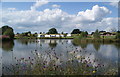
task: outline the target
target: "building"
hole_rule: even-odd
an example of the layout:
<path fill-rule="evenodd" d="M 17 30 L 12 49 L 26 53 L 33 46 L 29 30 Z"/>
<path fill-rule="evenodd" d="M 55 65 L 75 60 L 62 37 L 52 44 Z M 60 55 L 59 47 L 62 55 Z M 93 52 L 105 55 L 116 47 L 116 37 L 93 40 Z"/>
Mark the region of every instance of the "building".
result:
<path fill-rule="evenodd" d="M 67 34 L 67 37 L 71 37 L 71 34 Z"/>
<path fill-rule="evenodd" d="M 45 33 L 44 37 L 52 37 L 50 35 L 46 34 Z"/>
<path fill-rule="evenodd" d="M 112 36 L 116 35 L 116 33 L 106 32 L 102 33 L 99 34 L 102 36 Z"/>
<path fill-rule="evenodd" d="M 64 37 L 64 35 L 62 34 L 38 34 L 38 37 Z"/>
<path fill-rule="evenodd" d="M 45 35 L 43 34 L 38 34 L 38 37 L 45 37 Z"/>

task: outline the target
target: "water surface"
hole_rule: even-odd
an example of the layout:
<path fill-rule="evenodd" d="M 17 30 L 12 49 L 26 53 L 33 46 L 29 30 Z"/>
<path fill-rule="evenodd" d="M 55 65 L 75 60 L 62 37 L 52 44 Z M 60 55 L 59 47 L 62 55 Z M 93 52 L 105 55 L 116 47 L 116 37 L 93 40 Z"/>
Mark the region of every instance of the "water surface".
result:
<path fill-rule="evenodd" d="M 89 61 L 93 67 L 100 65 L 104 66 L 105 71 L 106 70 L 115 70 L 117 73 L 118 69 L 118 52 L 120 49 L 119 45 L 115 43 L 110 43 L 106 44 L 102 43 L 86 43 L 82 42 L 76 43 L 71 39 L 17 39 L 13 41 L 12 41 L 3 42 L 1 47 L 3 59 L 2 62 L 2 66 L 4 67 L 3 72 L 3 74 L 13 74 L 13 67 L 11 67 L 17 63 L 16 59 L 17 60 L 18 60 L 22 58 L 26 59 L 33 58 L 34 58 L 34 52 L 38 52 L 40 54 L 44 55 L 44 59 L 45 57 L 49 63 L 51 57 L 53 59 L 56 54 L 57 56 L 61 61 L 65 62 L 74 56 L 76 57 L 83 56 L 84 56 L 87 61 L 90 59 L 90 61 Z M 102 72 L 103 70 L 101 66 L 101 69 L 98 69 L 99 72 L 96 74 L 103 74 Z M 57 60 L 56 65 L 63 65 L 58 61 Z M 47 53 L 50 52 L 48 53 L 53 56 L 49 57 Z M 74 55 L 72 57 L 70 54 Z M 76 53 L 71 53 L 73 52 L 75 52 Z M 93 61 L 96 60 L 95 62 Z M 79 63 L 79 60 L 78 61 Z"/>

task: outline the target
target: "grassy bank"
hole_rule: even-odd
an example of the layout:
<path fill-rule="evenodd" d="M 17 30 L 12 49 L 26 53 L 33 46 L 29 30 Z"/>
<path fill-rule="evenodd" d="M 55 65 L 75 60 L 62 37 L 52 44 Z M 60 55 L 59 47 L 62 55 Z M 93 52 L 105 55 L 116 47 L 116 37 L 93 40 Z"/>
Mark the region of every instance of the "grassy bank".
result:
<path fill-rule="evenodd" d="M 94 38 L 93 36 L 89 36 L 85 37 L 76 36 L 75 38 L 74 36 L 74 40 L 78 40 L 90 42 L 120 42 L 120 39 L 116 39 L 116 37 L 114 36 L 103 36 L 105 37 L 101 36 L 99 37 L 101 38 Z"/>
<path fill-rule="evenodd" d="M 105 37 L 101 36 L 100 38 L 93 38 L 93 36 L 89 36 L 85 38 L 81 38 L 78 36 L 74 36 L 70 37 L 14 37 L 14 39 L 71 39 L 84 41 L 93 42 L 120 42 L 120 39 L 116 39 L 115 36 L 103 36 Z"/>

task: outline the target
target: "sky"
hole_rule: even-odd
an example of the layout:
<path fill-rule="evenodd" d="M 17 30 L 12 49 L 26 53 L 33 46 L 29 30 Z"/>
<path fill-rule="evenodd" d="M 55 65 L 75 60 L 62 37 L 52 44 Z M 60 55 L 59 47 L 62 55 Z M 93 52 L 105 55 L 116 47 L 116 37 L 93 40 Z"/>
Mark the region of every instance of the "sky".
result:
<path fill-rule="evenodd" d="M 53 27 L 57 29 L 59 33 L 64 32 L 69 33 L 74 29 L 79 29 L 83 31 L 87 31 L 90 33 L 93 31 L 97 30 L 95 29 L 109 31 L 113 30 L 117 30 L 118 26 L 118 9 L 117 2 L 58 2 L 38 1 L 36 2 L 3 2 L 2 5 L 2 9 L 0 9 L 0 14 L 2 11 L 2 21 L 0 21 L 1 26 L 6 25 L 13 27 L 15 33 L 20 33 L 30 31 L 33 33 L 35 32 L 39 33 L 40 32 L 47 32 L 50 28 L 54 28 Z"/>

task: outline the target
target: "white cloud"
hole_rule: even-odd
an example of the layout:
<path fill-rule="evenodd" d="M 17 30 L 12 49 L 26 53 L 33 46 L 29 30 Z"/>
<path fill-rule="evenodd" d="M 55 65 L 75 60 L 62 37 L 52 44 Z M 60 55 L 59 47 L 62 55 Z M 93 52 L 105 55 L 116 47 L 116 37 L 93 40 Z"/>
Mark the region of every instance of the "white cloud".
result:
<path fill-rule="evenodd" d="M 85 30 L 90 31 L 88 32 L 95 31 L 97 29 L 104 30 L 109 27 L 113 27 L 117 28 L 117 18 L 106 18 L 104 17 L 112 12 L 105 7 L 101 7 L 97 5 L 95 5 L 91 10 L 81 11 L 76 14 L 72 15 L 67 13 L 62 10 L 57 8 L 53 9 L 46 9 L 42 11 L 32 10 L 19 11 L 17 10 L 13 11 L 3 10 L 2 21 L 2 22 L 4 25 L 8 25 L 12 26 L 15 30 L 15 32 L 25 31 L 40 32 L 44 32 L 48 31 L 48 29 L 53 27 L 57 28 L 59 32 L 65 31 L 63 32 L 69 32 L 73 30 L 75 28 L 80 28 L 81 30 Z"/>
<path fill-rule="evenodd" d="M 60 5 L 55 4 L 51 6 L 54 8 L 60 8 Z"/>
<path fill-rule="evenodd" d="M 37 8 L 42 6 L 43 5 L 47 4 L 49 2 L 46 0 L 40 0 L 36 1 L 36 2 L 32 7 L 31 5 L 31 10 L 36 10 Z"/>
<path fill-rule="evenodd" d="M 92 10 L 87 9 L 86 11 L 78 12 L 78 15 L 77 15 L 80 21 L 85 21 L 87 23 L 88 20 L 88 23 L 93 22 L 100 21 L 102 18 L 111 13 L 111 11 L 110 11 L 105 7 L 99 7 L 98 5 L 94 5 L 96 6 L 93 6 Z"/>
<path fill-rule="evenodd" d="M 118 2 L 111 2 L 110 5 L 114 7 L 117 7 L 118 9 Z"/>
<path fill-rule="evenodd" d="M 9 10 L 13 11 L 17 9 L 15 8 L 8 8 L 8 10 Z"/>

